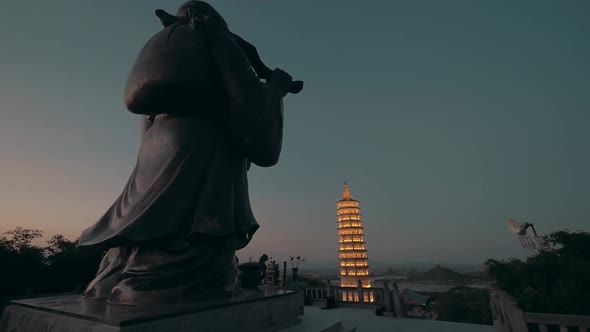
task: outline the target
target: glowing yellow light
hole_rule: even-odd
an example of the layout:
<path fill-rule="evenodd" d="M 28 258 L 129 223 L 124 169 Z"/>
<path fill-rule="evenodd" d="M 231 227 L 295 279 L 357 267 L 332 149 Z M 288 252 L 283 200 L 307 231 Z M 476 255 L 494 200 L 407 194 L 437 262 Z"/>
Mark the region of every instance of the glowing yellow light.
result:
<path fill-rule="evenodd" d="M 361 212 L 358 201 L 351 198 L 347 185 L 345 187 L 343 199 L 337 203 L 337 221 L 339 254 L 340 262 L 341 287 L 357 288 L 359 280 L 362 288 L 371 288 L 365 244 L 364 232 L 362 226 Z M 342 291 L 342 300 L 357 302 L 361 300 L 368 302 L 374 301 L 373 292 L 367 291 L 359 292 L 355 290 L 353 291 Z"/>
<path fill-rule="evenodd" d="M 343 208 L 338 208 L 337 211 L 337 215 L 340 216 L 345 216 L 347 215 L 356 216 L 360 215 L 360 208 L 356 207 L 345 207 Z"/>

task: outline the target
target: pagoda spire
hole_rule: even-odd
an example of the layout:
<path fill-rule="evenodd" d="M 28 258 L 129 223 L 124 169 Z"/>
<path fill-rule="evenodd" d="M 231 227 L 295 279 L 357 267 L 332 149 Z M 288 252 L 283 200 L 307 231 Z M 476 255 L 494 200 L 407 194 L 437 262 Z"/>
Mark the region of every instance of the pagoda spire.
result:
<path fill-rule="evenodd" d="M 344 186 L 343 199 L 350 199 L 351 197 L 348 187 L 346 180 L 344 183 Z"/>

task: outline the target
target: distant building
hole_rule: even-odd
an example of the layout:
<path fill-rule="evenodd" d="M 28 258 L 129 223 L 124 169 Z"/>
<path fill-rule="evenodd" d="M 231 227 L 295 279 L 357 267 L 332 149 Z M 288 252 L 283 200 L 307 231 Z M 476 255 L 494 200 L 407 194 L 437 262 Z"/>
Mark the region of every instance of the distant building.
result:
<path fill-rule="evenodd" d="M 359 201 L 352 198 L 347 185 L 345 181 L 343 197 L 337 203 L 338 233 L 339 254 L 340 268 L 340 286 L 345 287 L 356 288 L 361 284 L 363 288 L 371 288 L 367 251 L 365 247 L 365 241 Z M 342 299 L 350 301 L 359 301 L 359 299 Z"/>
<path fill-rule="evenodd" d="M 407 312 L 406 311 L 407 316 L 413 318 L 436 319 L 437 317 L 436 313 L 433 312 L 427 308 L 430 301 L 430 297 L 416 292 L 408 289 L 407 289 L 400 292 L 400 296 L 402 299 Z"/>

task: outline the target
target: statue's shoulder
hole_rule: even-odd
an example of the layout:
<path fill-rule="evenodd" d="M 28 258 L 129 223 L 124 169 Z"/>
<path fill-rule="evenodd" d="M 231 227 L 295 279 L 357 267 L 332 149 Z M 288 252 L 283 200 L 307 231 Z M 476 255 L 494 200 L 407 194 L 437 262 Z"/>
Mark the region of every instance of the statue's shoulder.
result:
<path fill-rule="evenodd" d="M 231 32 L 221 29 L 217 29 L 211 32 L 209 47 L 209 51 L 212 58 L 216 63 L 219 69 L 229 68 L 236 69 L 241 68 L 245 70 L 249 70 L 251 66 L 248 56 L 244 52 L 240 45 Z"/>
<path fill-rule="evenodd" d="M 196 97 L 186 91 L 205 91 L 209 83 L 209 75 L 210 67 L 207 43 L 203 34 L 187 24 L 175 23 L 163 29 L 150 38 L 139 52 L 129 74 L 125 88 L 125 104 L 128 110 L 137 114 L 157 114 L 165 112 L 167 107 L 175 103 L 179 104 L 182 100 Z"/>

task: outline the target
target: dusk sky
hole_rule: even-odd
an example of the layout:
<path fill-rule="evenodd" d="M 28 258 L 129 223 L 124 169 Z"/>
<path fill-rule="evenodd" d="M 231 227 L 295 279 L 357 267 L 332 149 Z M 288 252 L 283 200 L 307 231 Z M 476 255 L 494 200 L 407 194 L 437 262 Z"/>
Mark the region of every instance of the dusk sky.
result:
<path fill-rule="evenodd" d="M 277 167 L 251 169 L 249 175 L 251 202 L 261 227 L 251 244 L 237 254 L 242 260 L 266 253 L 282 261 L 289 255 L 302 255 L 312 262 L 337 262 L 336 201 L 341 198 L 344 180 L 361 203 L 369 257 L 371 261 L 480 263 L 489 258 L 523 257 L 526 253 L 504 224 L 509 217 L 534 223 L 540 234 L 563 228 L 590 230 L 590 42 L 590 1 L 435 1 L 268 1 L 220 0 L 211 2 L 226 19 L 231 29 L 254 44 L 268 66 L 281 68 L 306 83 L 302 93 L 285 98 L 285 134 L 281 159 Z M 153 13 L 158 7 L 174 13 L 183 1 L 3 0 L 0 15 L 0 232 L 19 226 L 42 229 L 47 236 L 59 233 L 73 239 L 99 218 L 119 195 L 133 168 L 139 144 L 139 116 L 127 112 L 123 104 L 123 88 L 139 48 L 162 27 Z"/>

